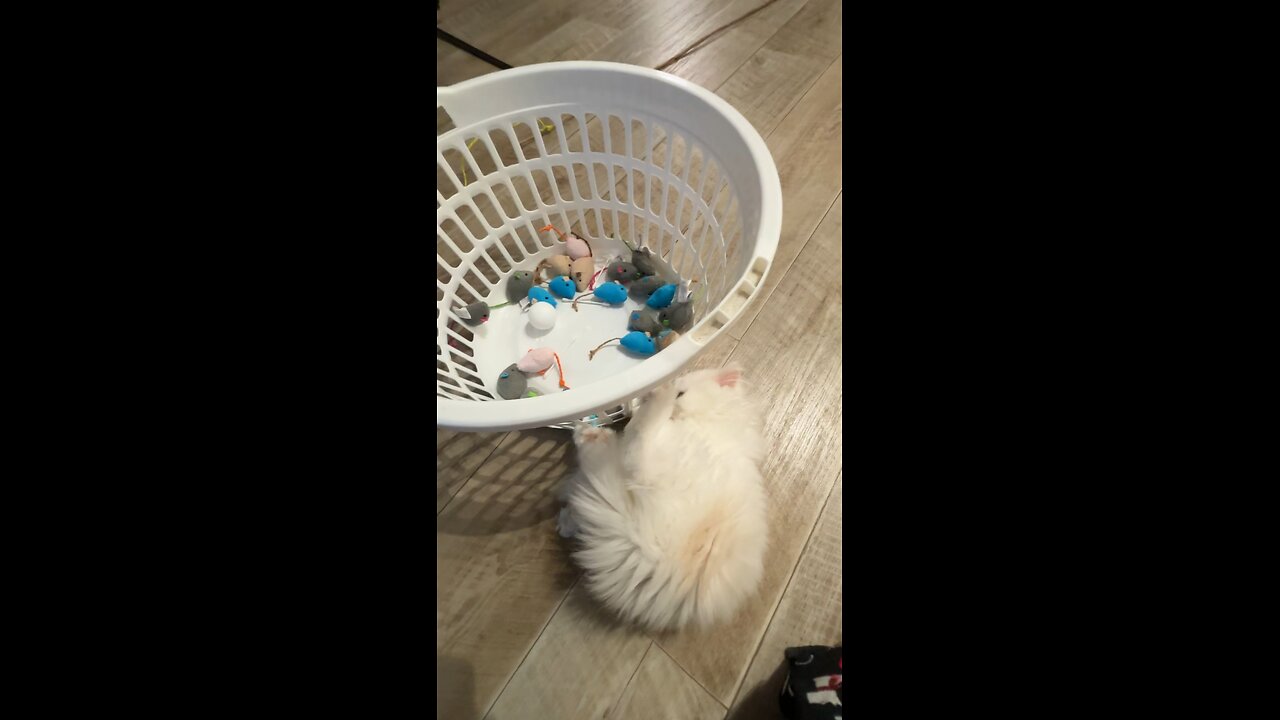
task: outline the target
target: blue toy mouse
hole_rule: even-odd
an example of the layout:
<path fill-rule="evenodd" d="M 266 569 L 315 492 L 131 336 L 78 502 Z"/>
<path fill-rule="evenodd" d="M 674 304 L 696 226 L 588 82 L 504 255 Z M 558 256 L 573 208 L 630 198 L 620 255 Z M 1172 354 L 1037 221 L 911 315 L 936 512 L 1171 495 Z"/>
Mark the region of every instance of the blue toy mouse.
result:
<path fill-rule="evenodd" d="M 547 290 L 537 286 L 533 286 L 528 291 L 528 298 L 534 302 L 545 302 L 550 303 L 553 307 L 557 306 L 557 302 Z"/>
<path fill-rule="evenodd" d="M 548 285 L 550 292 L 562 299 L 572 299 L 576 292 L 576 285 L 568 276 L 561 276 L 552 280 Z"/>
<path fill-rule="evenodd" d="M 616 282 L 609 282 L 596 287 L 594 291 L 595 296 L 612 305 L 620 305 L 626 301 L 628 294 L 627 289 L 622 285 Z"/>
<path fill-rule="evenodd" d="M 678 286 L 674 284 L 667 284 L 652 293 L 646 303 L 650 308 L 659 309 L 665 308 L 671 304 L 675 297 Z"/>
<path fill-rule="evenodd" d="M 653 355 L 657 350 L 653 339 L 643 332 L 633 331 L 624 336 L 621 340 L 621 345 L 631 351 L 644 355 Z"/>

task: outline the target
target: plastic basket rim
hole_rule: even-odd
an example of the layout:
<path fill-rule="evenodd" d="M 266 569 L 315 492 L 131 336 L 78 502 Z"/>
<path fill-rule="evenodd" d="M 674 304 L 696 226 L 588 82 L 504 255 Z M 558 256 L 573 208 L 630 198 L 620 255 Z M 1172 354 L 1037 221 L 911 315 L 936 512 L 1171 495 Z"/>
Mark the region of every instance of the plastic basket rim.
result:
<path fill-rule="evenodd" d="M 628 402 L 672 378 L 710 342 L 723 333 L 763 287 L 771 271 L 781 231 L 782 205 L 780 182 L 775 163 L 763 138 L 738 110 L 719 96 L 685 79 L 646 67 L 602 61 L 564 61 L 523 66 L 484 75 L 446 87 L 437 87 L 437 106 L 447 106 L 449 97 L 458 93 L 482 89 L 485 85 L 519 76 L 574 70 L 606 71 L 641 76 L 677 87 L 709 105 L 726 119 L 748 145 L 760 186 L 761 218 L 752 254 L 744 266 L 750 269 L 762 257 L 767 265 L 745 302 L 713 334 L 699 342 L 693 338 L 699 327 L 723 313 L 723 307 L 743 280 L 742 276 L 734 280 L 730 292 L 683 336 L 668 348 L 646 359 L 614 383 L 595 383 L 583 392 L 569 391 L 526 399 L 501 401 L 477 401 L 436 397 L 437 427 L 465 431 L 503 431 L 553 425 L 589 415 Z M 466 128 L 458 127 L 438 137 L 437 143 Z M 610 388 L 606 397 L 599 393 L 604 387 Z"/>

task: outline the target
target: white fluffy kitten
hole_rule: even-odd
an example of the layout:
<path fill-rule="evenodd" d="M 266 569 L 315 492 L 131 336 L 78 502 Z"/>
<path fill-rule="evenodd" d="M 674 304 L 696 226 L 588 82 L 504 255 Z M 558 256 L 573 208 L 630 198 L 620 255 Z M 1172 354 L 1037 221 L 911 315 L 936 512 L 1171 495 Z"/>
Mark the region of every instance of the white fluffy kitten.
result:
<path fill-rule="evenodd" d="M 621 437 L 609 429 L 579 426 L 575 433 L 581 469 L 565 483 L 567 506 L 560 514 L 561 535 L 577 537 L 582 546 L 573 556 L 584 569 L 588 589 L 600 602 L 628 619 L 655 629 L 712 624 L 728 619 L 755 590 L 762 576 L 767 529 L 764 495 L 758 465 L 765 451 L 758 411 L 748 399 L 738 368 L 692 372 L 648 395 Z"/>

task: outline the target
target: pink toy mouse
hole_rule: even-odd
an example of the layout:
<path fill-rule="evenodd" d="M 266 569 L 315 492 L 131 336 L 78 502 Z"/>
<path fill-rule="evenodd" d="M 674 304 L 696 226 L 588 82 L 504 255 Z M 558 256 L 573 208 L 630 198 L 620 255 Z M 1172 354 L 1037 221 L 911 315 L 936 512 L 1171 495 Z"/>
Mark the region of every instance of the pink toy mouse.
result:
<path fill-rule="evenodd" d="M 590 247 L 586 241 L 572 232 L 567 234 L 560 231 L 552 225 L 546 225 L 541 231 L 554 230 L 565 241 L 567 253 L 571 259 L 575 260 L 592 255 Z"/>
<path fill-rule="evenodd" d="M 523 372 L 530 373 L 540 373 L 550 368 L 554 361 L 555 352 L 546 347 L 542 348 L 532 349 L 516 363 L 517 369 Z"/>
<path fill-rule="evenodd" d="M 527 354 L 515 363 L 515 367 L 522 372 L 541 374 L 546 372 L 554 362 L 558 366 L 560 375 L 559 384 L 561 388 L 568 389 L 564 379 L 563 370 L 560 366 L 558 357 L 552 349 L 543 347 L 529 350 Z"/>

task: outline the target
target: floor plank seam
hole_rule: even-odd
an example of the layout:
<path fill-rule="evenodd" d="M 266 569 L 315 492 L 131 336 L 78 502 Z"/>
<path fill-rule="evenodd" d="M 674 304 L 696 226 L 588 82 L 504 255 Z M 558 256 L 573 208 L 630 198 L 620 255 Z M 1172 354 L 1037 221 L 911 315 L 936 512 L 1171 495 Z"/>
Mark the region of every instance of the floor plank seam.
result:
<path fill-rule="evenodd" d="M 800 14 L 803 10 L 812 0 L 806 0 L 792 15 L 778 25 L 770 35 L 766 38 L 737 66 L 727 74 L 725 79 L 712 91 L 718 94 L 733 77 L 789 23 L 791 19 Z M 688 56 L 681 61 L 688 59 Z M 805 93 L 809 90 L 806 88 Z"/>
<path fill-rule="evenodd" d="M 630 686 L 642 666 L 644 661 L 649 653 L 655 645 L 654 641 L 651 639 L 649 644 L 633 671 L 627 682 L 615 702 L 611 707 L 615 711 L 621 704 L 626 695 L 627 690 Z"/>
<path fill-rule="evenodd" d="M 781 282 L 794 266 L 795 260 L 799 258 L 836 204 L 840 202 L 842 194 L 842 188 L 837 191 L 830 205 L 812 231 L 801 246 L 792 262 L 783 270 L 778 283 L 769 291 L 769 295 L 760 300 L 762 306 L 766 303 Z M 737 343 L 726 361 L 726 365 L 741 344 L 763 311 L 763 306 L 760 312 L 755 313 L 755 317 L 751 317 L 742 331 L 741 337 L 736 338 Z"/>
<path fill-rule="evenodd" d="M 563 596 L 540 630 L 536 638 L 531 644 L 519 663 L 508 678 L 502 689 L 494 698 L 482 717 L 482 720 L 487 719 L 499 700 L 506 691 L 512 681 L 527 660 L 529 656 L 573 590 L 582 578 L 582 574 L 579 574 Z"/>
<path fill-rule="evenodd" d="M 766 141 L 776 133 L 785 123 L 787 119 L 803 101 L 826 73 L 830 71 L 832 67 L 841 62 L 842 56 L 842 51 L 822 72 L 817 74 L 813 81 L 798 95 L 798 99 L 783 113 L 778 123 L 765 139 Z M 842 81 L 841 83 L 841 98 L 842 96 Z"/>
<path fill-rule="evenodd" d="M 730 709 L 736 704 L 740 698 L 743 683 L 753 664 L 755 663 L 769 629 L 772 625 L 778 610 L 793 582 L 802 560 L 809 547 L 815 533 L 842 473 L 841 469 L 832 480 L 828 492 L 797 558 L 782 592 L 781 592 L 759 637 L 754 646 L 750 661 L 746 664 L 740 676 L 735 682 L 735 687 L 731 695 Z"/>
<path fill-rule="evenodd" d="M 461 491 L 470 481 L 475 475 L 488 461 L 507 440 L 511 433 L 507 431 L 502 438 L 476 467 L 450 496 L 449 500 L 437 512 L 437 519 L 442 513 L 452 502 Z"/>
<path fill-rule="evenodd" d="M 722 707 L 724 707 L 727 713 L 728 708 L 722 700 L 708 689 L 702 682 L 691 673 L 663 648 L 658 640 L 654 639 L 651 643 L 655 646 L 669 659 L 691 680 L 696 684 Z"/>

